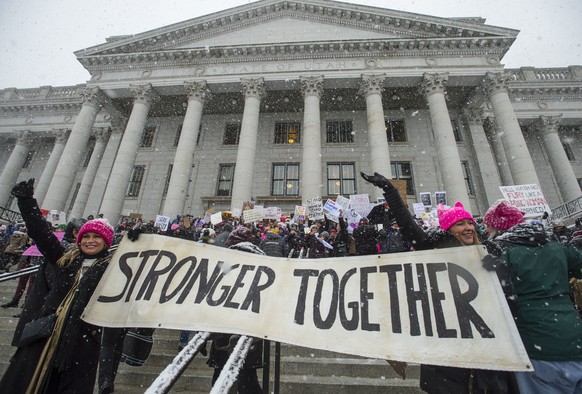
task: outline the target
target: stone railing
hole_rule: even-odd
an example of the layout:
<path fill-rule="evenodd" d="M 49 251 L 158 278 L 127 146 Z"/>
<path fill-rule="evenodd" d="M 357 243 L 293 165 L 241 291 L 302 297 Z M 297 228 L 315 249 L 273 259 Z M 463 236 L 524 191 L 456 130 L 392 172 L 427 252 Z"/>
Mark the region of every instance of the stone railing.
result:
<path fill-rule="evenodd" d="M 83 85 L 78 85 L 74 86 L 59 86 L 61 87 L 44 86 L 37 88 L 17 89 L 13 88 L 0 90 L 0 103 L 9 103 L 14 102 L 18 103 L 51 99 L 79 99 L 81 98 L 77 92 L 78 88 Z"/>
<path fill-rule="evenodd" d="M 519 69 L 506 69 L 506 72 L 510 74 L 510 82 L 514 82 L 531 81 L 535 82 L 546 81 L 554 82 L 559 81 L 578 81 L 582 79 L 582 66 L 570 66 L 572 67 L 560 68 L 543 68 L 523 67 Z"/>
<path fill-rule="evenodd" d="M 574 216 L 578 214 L 582 214 L 582 196 L 552 209 L 552 220 L 562 219 L 566 219 Z"/>

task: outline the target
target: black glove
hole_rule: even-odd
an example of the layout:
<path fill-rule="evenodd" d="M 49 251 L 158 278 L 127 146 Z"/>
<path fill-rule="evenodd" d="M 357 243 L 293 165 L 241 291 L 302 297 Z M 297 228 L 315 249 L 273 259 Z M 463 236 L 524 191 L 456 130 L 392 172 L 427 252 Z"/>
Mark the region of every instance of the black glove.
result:
<path fill-rule="evenodd" d="M 11 193 L 14 197 L 22 199 L 27 198 L 33 198 L 34 190 L 34 185 L 35 179 L 31 178 L 27 181 L 22 181 L 18 183 L 12 188 Z"/>
<path fill-rule="evenodd" d="M 490 254 L 486 254 L 482 259 L 482 266 L 488 271 L 495 271 L 500 267 L 504 266 L 506 264 L 504 260 L 502 258 L 494 256 Z"/>
<path fill-rule="evenodd" d="M 127 233 L 128 238 L 133 242 L 138 240 L 140 234 L 144 233 L 144 231 L 143 227 L 139 226 L 138 227 L 128 230 Z"/>
<path fill-rule="evenodd" d="M 394 189 L 394 187 L 389 180 L 382 175 L 376 172 L 375 172 L 373 176 L 364 174 L 365 173 L 361 172 L 361 175 L 366 181 L 371 183 L 378 187 L 382 188 L 385 192 L 391 189 Z"/>

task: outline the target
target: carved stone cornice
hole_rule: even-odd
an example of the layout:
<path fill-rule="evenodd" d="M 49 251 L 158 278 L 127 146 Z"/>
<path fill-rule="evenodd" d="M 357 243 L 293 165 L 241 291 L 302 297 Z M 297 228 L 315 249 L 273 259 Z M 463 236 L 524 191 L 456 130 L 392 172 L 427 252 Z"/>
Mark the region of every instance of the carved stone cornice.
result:
<path fill-rule="evenodd" d="M 260 100 L 266 96 L 266 92 L 264 84 L 264 78 L 251 78 L 249 79 L 241 79 L 241 83 L 243 87 L 242 91 L 246 99 L 247 98 L 252 97 L 256 98 Z"/>
<path fill-rule="evenodd" d="M 559 127 L 561 123 L 561 119 L 562 115 L 552 116 L 543 116 L 543 115 L 539 117 L 538 126 L 538 130 L 543 134 L 549 134 L 558 133 Z"/>
<path fill-rule="evenodd" d="M 211 92 L 207 85 L 206 81 L 188 81 L 184 83 L 189 101 L 191 99 L 195 99 L 203 103 L 211 98 Z"/>
<path fill-rule="evenodd" d="M 379 94 L 381 95 L 384 90 L 384 86 L 385 74 L 373 74 L 369 75 L 363 74 L 358 93 L 363 96 L 366 97 L 371 94 Z"/>
<path fill-rule="evenodd" d="M 29 147 L 32 143 L 32 142 L 35 137 L 34 133 L 29 130 L 21 130 L 15 132 L 15 136 L 17 140 L 15 144 Z"/>
<path fill-rule="evenodd" d="M 79 112 L 81 108 L 81 104 L 79 99 L 79 102 L 73 103 L 48 103 L 12 105 L 0 105 L 0 113 L 9 113 L 13 114 L 22 113 L 28 114 L 32 112 L 48 112 L 75 113 Z"/>
<path fill-rule="evenodd" d="M 134 96 L 134 103 L 139 103 L 147 105 L 150 105 L 160 100 L 161 97 L 156 91 L 151 84 L 145 84 L 141 85 L 130 85 L 130 89 Z"/>
<path fill-rule="evenodd" d="M 448 73 L 436 73 L 434 74 L 424 73 L 420 88 L 420 92 L 427 98 L 433 94 L 437 93 L 446 94 L 446 87 L 448 80 Z"/>
<path fill-rule="evenodd" d="M 320 97 L 323 90 L 323 76 L 301 76 L 301 92 L 304 97 L 311 95 L 315 96 Z"/>
<path fill-rule="evenodd" d="M 101 90 L 97 87 L 93 86 L 94 87 L 83 87 L 78 89 L 78 93 L 82 100 L 83 105 L 92 105 L 99 109 L 103 106 L 106 100 L 106 97 Z"/>

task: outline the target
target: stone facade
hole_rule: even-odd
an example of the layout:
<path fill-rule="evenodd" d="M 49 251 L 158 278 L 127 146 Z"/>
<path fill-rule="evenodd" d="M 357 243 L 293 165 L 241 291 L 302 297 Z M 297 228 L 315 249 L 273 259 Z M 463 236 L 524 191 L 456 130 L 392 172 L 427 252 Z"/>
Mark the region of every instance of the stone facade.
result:
<path fill-rule="evenodd" d="M 500 185 L 538 183 L 552 208 L 581 197 L 582 168 L 582 65 L 553 69 L 505 69 L 501 60 L 517 36 L 517 30 L 489 26 L 480 18 L 440 18 L 366 6 L 320 0 L 306 1 L 263 0 L 132 36 L 111 37 L 103 44 L 74 53 L 92 76 L 89 82 L 75 86 L 0 90 L 0 206 L 15 209 L 8 191 L 17 181 L 34 177 L 41 181 L 42 207 L 61 210 L 78 217 L 103 212 L 112 222 L 129 213 L 141 213 L 145 219 L 187 213 L 200 217 L 207 209 L 236 210 L 247 200 L 289 211 L 308 197 L 367 193 L 376 198 L 378 191 L 361 179 L 358 173 L 378 171 L 389 177 L 409 180 L 408 203 L 417 202 L 420 192 L 446 191 L 450 200 L 461 200 L 479 215 L 501 196 Z"/>

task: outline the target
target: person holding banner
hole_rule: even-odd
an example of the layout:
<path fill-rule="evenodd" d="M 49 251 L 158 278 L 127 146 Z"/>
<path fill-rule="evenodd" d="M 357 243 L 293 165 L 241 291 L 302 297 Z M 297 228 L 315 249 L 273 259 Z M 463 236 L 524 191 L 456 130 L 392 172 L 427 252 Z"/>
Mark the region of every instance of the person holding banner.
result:
<path fill-rule="evenodd" d="M 19 346 L 0 382 L 0 392 L 10 393 L 69 392 L 93 394 L 99 357 L 101 337 L 101 328 L 84 322 L 80 317 L 111 258 L 109 248 L 113 240 L 114 230 L 105 219 L 98 219 L 86 222 L 79 230 L 75 246 L 67 250 L 54 234 L 44 218 L 33 195 L 34 178 L 18 183 L 10 193 L 17 198 L 18 205 L 31 237 L 49 264 L 54 266 L 56 271 L 53 285 L 47 295 L 36 317 L 38 320 L 54 322 L 53 330 L 33 332 L 28 343 L 24 343 L 26 325 Z"/>
<path fill-rule="evenodd" d="M 430 230 L 426 232 L 417 223 L 405 205 L 398 191 L 387 178 L 376 172 L 372 175 L 367 175 L 361 171 L 361 176 L 367 181 L 384 190 L 383 194 L 390 208 L 403 235 L 412 245 L 415 250 L 455 247 L 474 245 L 480 243 L 475 230 L 473 216 L 464 209 L 463 205 L 458 201 L 450 210 L 440 206 L 437 211 L 441 228 Z M 513 376 L 510 372 L 429 365 L 421 364 L 420 385 L 422 390 L 431 394 L 444 394 L 453 393 L 457 394 L 486 393 L 517 393 Z"/>
<path fill-rule="evenodd" d="M 516 372 L 515 376 L 521 392 L 530 394 L 563 393 L 582 393 L 582 321 L 569 295 L 569 279 L 573 277 L 578 279 L 582 278 L 582 252 L 571 247 L 566 247 L 551 239 L 541 224 L 524 222 L 524 213 L 504 200 L 498 200 L 485 214 L 483 219 L 493 237 L 485 243 L 490 254 L 484 257 L 483 264 L 486 269 L 509 272 L 508 280 L 513 284 L 517 298 L 517 307 L 512 309 L 516 325 L 534 369 L 532 372 Z"/>

